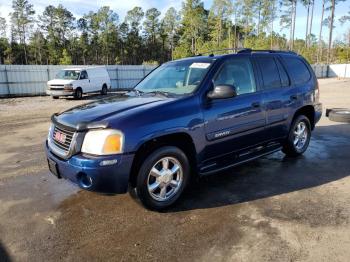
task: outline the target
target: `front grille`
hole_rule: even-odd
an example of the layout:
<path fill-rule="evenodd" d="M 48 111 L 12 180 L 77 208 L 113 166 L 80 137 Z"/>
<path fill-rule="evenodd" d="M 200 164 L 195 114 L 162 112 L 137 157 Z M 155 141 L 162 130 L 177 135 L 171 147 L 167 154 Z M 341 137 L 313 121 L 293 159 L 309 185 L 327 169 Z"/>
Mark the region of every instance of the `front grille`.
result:
<path fill-rule="evenodd" d="M 52 90 L 64 90 L 64 85 L 58 84 L 54 85 L 49 85 L 49 89 Z"/>
<path fill-rule="evenodd" d="M 68 153 L 73 139 L 74 132 L 66 130 L 57 126 L 55 126 L 53 131 L 52 138 L 53 143 L 60 149 L 64 151 L 66 152 L 64 153 Z M 56 139 L 57 132 L 64 135 L 65 137 L 65 141 L 63 142 Z"/>

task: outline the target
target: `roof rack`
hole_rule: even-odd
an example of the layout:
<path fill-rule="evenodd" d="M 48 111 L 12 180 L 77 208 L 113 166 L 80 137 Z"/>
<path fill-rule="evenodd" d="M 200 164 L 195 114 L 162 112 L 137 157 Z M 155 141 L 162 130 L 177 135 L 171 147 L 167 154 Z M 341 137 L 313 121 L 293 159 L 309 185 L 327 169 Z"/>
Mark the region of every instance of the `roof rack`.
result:
<path fill-rule="evenodd" d="M 204 55 L 209 54 L 209 56 L 214 56 L 215 51 L 216 52 L 229 51 L 233 51 L 238 54 L 247 53 L 259 52 L 272 53 L 282 53 L 298 55 L 296 52 L 287 50 L 276 50 L 260 49 L 242 48 L 227 48 L 223 49 L 211 50 L 210 51 L 202 53 L 197 54 L 194 56 L 200 56 Z"/>
<path fill-rule="evenodd" d="M 258 52 L 275 53 L 284 53 L 298 55 L 296 52 L 287 50 L 271 50 L 265 49 L 267 50 L 263 49 L 254 49 L 246 48 L 237 52 L 240 53 L 247 53 Z"/>
<path fill-rule="evenodd" d="M 209 54 L 209 56 L 214 56 L 215 51 L 216 52 L 229 51 L 235 51 L 235 53 L 237 53 L 241 51 L 248 50 L 248 48 L 227 48 L 223 49 L 212 50 L 202 53 L 197 54 L 194 56 L 200 56 L 204 55 Z"/>

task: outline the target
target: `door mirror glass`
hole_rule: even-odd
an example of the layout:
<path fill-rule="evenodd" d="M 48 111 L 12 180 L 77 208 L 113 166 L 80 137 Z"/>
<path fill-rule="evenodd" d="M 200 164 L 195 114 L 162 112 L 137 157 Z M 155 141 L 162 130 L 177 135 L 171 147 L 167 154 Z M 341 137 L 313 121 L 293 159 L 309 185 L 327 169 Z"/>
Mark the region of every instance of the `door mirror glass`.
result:
<path fill-rule="evenodd" d="M 231 98 L 237 96 L 236 89 L 233 85 L 217 85 L 219 86 L 215 86 L 213 90 L 208 93 L 208 98 L 213 99 L 220 99 Z"/>

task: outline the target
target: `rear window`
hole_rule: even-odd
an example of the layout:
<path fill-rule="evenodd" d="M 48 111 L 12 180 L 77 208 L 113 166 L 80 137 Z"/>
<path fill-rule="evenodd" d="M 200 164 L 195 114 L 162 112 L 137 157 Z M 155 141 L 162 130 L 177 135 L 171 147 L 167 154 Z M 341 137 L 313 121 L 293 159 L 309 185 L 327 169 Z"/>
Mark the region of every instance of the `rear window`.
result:
<path fill-rule="evenodd" d="M 291 78 L 294 82 L 297 85 L 306 83 L 311 77 L 311 75 L 307 67 L 303 61 L 298 58 L 290 57 L 284 57 L 284 61 L 286 65 L 287 69 L 288 72 Z"/>

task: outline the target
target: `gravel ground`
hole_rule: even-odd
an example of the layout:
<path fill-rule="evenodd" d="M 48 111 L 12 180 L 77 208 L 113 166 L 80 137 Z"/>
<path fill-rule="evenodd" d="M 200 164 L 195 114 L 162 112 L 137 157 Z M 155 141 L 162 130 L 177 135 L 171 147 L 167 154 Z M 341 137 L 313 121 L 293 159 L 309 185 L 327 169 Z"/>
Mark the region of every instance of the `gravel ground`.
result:
<path fill-rule="evenodd" d="M 181 202 L 167 212 L 159 213 L 147 211 L 135 200 L 128 195 L 106 196 L 80 190 L 66 181 L 57 179 L 48 173 L 43 147 L 51 114 L 100 97 L 93 96 L 80 101 L 69 99 L 52 100 L 48 97 L 0 99 L 0 261 L 84 261 L 88 260 L 129 261 L 339 261 L 350 261 L 350 125 L 332 122 L 323 117 L 315 130 L 309 149 L 304 156 L 296 159 L 288 159 L 280 152 L 220 174 L 202 179 L 186 193 Z M 350 80 L 322 79 L 320 83 L 321 99 L 325 108 L 338 107 L 350 107 Z"/>

